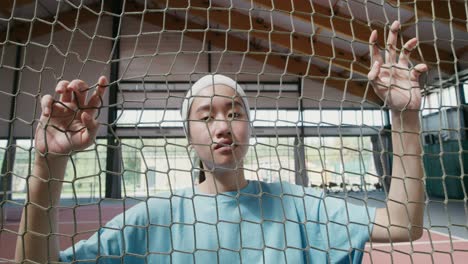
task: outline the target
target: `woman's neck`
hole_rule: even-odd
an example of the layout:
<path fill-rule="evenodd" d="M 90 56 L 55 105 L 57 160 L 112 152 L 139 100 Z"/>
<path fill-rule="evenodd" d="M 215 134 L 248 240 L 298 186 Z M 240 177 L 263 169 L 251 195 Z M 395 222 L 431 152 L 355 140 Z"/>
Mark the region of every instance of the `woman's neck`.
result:
<path fill-rule="evenodd" d="M 197 187 L 200 192 L 208 194 L 214 194 L 231 191 L 236 191 L 246 187 L 248 183 L 244 176 L 244 168 L 240 168 L 236 170 L 225 170 L 217 169 L 214 171 L 205 171 L 205 175 L 206 179 Z"/>

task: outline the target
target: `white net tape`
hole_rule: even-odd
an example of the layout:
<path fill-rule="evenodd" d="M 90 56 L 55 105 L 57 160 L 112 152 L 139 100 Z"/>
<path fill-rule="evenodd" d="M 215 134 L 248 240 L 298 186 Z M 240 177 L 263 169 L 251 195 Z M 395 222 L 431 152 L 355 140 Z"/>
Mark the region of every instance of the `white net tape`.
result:
<path fill-rule="evenodd" d="M 331 263 L 378 262 L 415 263 L 461 263 L 468 255 L 468 181 L 463 164 L 468 164 L 465 113 L 467 79 L 467 1 L 408 1 L 206 0 L 59 1 L 11 0 L 0 2 L 0 157 L 2 164 L 0 179 L 0 262 L 17 260 L 60 261 L 179 263 Z M 184 120 L 180 110 L 187 92 L 197 80 L 208 74 L 224 74 L 242 86 L 245 96 L 233 87 L 217 85 L 193 95 L 188 114 L 189 139 L 184 132 Z M 244 107 L 249 102 L 250 114 Z"/>

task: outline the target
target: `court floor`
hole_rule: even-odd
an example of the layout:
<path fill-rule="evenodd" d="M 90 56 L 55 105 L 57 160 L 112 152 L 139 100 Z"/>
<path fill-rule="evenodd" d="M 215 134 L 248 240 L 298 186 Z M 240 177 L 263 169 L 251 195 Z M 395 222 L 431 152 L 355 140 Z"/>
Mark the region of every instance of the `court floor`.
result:
<path fill-rule="evenodd" d="M 428 203 L 425 218 L 425 225 L 426 229 L 423 236 L 420 240 L 411 243 L 373 244 L 367 243 L 363 263 L 376 263 L 380 264 L 391 263 L 465 263 L 468 258 L 468 222 L 467 211 L 468 205 L 461 202 L 432 201 Z M 60 232 L 69 235 L 59 238 L 62 250 L 82 239 L 86 239 L 95 232 L 98 227 L 103 225 L 113 217 L 121 212 L 126 208 L 133 206 L 137 201 L 133 200 L 126 200 L 125 205 L 120 201 L 106 201 L 97 204 L 93 203 L 86 206 L 87 201 L 80 201 L 81 205 L 75 208 L 75 212 L 70 208 L 61 208 L 59 212 L 59 224 Z M 0 235 L 0 263 L 4 263 L 13 258 L 16 238 L 15 232 L 17 231 L 21 213 L 21 207 L 9 204 L 2 207 L 4 212 Z M 379 199 L 383 198 L 383 193 L 375 192 L 370 192 L 370 196 Z M 369 202 L 369 206 L 378 206 L 377 203 Z M 353 196 L 359 196 L 359 193 L 354 193 Z M 69 206 L 65 200 L 64 205 Z"/>

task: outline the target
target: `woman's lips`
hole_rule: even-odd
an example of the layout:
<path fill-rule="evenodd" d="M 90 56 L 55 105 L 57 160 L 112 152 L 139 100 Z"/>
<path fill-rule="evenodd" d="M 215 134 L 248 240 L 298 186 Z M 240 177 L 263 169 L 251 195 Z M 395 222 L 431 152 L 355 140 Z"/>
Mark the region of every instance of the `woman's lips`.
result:
<path fill-rule="evenodd" d="M 214 151 L 219 152 L 231 152 L 232 148 L 234 147 L 233 142 L 234 141 L 230 140 L 226 139 L 227 140 L 222 140 L 217 142 L 217 143 L 214 147 Z"/>
<path fill-rule="evenodd" d="M 230 146 L 222 146 L 224 147 L 220 147 L 214 150 L 217 152 L 220 153 L 231 153 L 232 147 Z"/>

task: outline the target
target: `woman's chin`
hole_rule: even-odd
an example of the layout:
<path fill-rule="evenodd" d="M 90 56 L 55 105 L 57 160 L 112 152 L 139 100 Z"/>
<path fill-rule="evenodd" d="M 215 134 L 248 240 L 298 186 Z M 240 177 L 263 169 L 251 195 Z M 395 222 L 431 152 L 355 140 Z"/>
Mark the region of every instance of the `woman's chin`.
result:
<path fill-rule="evenodd" d="M 225 159 L 221 160 L 216 160 L 214 164 L 210 164 L 208 167 L 214 170 L 231 170 L 229 171 L 235 170 L 243 166 L 240 166 L 242 165 L 236 163 L 234 159 Z"/>

